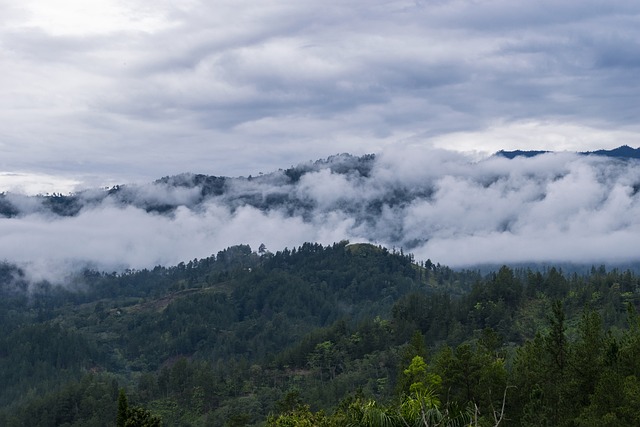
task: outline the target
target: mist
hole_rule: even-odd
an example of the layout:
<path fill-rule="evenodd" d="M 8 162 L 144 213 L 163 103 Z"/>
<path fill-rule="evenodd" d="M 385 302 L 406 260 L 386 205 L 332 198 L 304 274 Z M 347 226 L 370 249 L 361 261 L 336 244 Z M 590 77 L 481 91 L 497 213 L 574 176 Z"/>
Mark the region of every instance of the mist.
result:
<path fill-rule="evenodd" d="M 0 219 L 0 259 L 23 266 L 32 278 L 62 281 L 70 271 L 88 267 L 106 271 L 148 268 L 206 257 L 235 244 L 249 244 L 255 251 L 262 242 L 271 252 L 309 242 L 328 244 L 345 239 L 354 242 L 369 242 L 413 253 L 418 261 L 429 259 L 455 268 L 487 264 L 538 262 L 553 263 L 622 263 L 640 260 L 637 243 L 640 239 L 640 162 L 568 153 L 549 153 L 530 158 L 520 157 L 511 160 L 495 156 L 479 160 L 457 152 L 432 149 L 405 148 L 362 157 L 341 155 L 254 177 L 238 178 L 207 177 L 189 174 L 162 179 L 150 184 L 80 192 L 66 197 L 33 197 L 7 192 L 0 201 L 5 217 Z"/>

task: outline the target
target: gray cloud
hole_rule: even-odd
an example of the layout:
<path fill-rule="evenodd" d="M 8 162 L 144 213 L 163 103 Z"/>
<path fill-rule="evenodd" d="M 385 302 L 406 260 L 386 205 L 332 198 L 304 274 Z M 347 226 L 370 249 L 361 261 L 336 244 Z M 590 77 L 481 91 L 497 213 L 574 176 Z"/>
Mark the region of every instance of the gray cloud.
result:
<path fill-rule="evenodd" d="M 409 142 L 426 146 L 446 140 L 450 149 L 493 151 L 488 132 L 533 124 L 533 141 L 522 142 L 516 135 L 501 148 L 554 148 L 548 139 L 560 130 L 569 150 L 601 149 L 588 135 L 594 132 L 609 134 L 605 149 L 620 144 L 610 141 L 622 129 L 636 139 L 639 89 L 637 82 L 639 5 L 630 1 L 534 1 L 525 5 L 499 0 L 472 2 L 463 0 L 319 3 L 315 2 L 192 2 L 181 4 L 100 1 L 92 13 L 60 3 L 58 11 L 34 0 L 19 9 L 3 3 L 3 18 L 0 24 L 0 92 L 0 169 L 7 172 L 51 174 L 90 183 L 145 182 L 160 176 L 188 171 L 243 176 L 345 151 L 362 154 Z M 470 137 L 463 143 L 449 136 L 468 131 Z"/>
<path fill-rule="evenodd" d="M 49 199 L 8 194 L 3 197 L 18 212 L 13 217 L 0 219 L 0 258 L 28 266 L 34 278 L 88 265 L 102 269 L 148 268 L 207 256 L 234 244 L 248 243 L 255 249 L 263 242 L 273 251 L 310 241 L 328 244 L 342 240 L 365 241 L 413 252 L 417 258 L 457 267 L 487 263 L 538 262 L 620 263 L 640 260 L 636 243 L 640 235 L 640 162 L 565 153 L 547 154 L 531 158 L 508 159 L 497 156 L 478 161 L 457 152 L 419 149 L 389 150 L 376 157 L 339 156 L 251 178 L 211 178 L 183 175 L 148 184 L 127 186 L 115 191 L 95 190 L 78 193 L 72 206 L 79 208 L 65 216 L 54 215 Z"/>

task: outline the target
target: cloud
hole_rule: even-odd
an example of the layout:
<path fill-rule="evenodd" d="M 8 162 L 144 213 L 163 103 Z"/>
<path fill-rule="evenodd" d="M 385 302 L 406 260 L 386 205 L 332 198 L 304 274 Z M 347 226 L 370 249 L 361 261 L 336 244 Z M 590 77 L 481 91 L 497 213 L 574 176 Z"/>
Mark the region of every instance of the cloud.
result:
<path fill-rule="evenodd" d="M 640 260 L 635 243 L 640 236 L 640 162 L 568 153 L 550 153 L 531 158 L 490 157 L 481 160 L 452 151 L 409 148 L 389 150 L 374 158 L 342 155 L 250 178 L 219 178 L 185 175 L 163 179 L 151 184 L 129 185 L 117 189 L 84 191 L 65 199 L 31 198 L 10 193 L 3 196 L 2 203 L 9 203 L 15 215 L 0 219 L 0 258 L 28 267 L 32 277 L 62 278 L 70 271 L 87 266 L 109 271 L 130 268 L 147 268 L 205 257 L 234 244 L 249 244 L 256 250 L 262 242 L 272 251 L 312 242 L 327 244 L 342 240 L 366 241 L 415 253 L 416 258 L 456 267 L 484 264 L 524 262 L 622 263 Z M 66 201 L 72 203 L 73 209 L 53 208 Z"/>
<path fill-rule="evenodd" d="M 15 219 L 0 219 L 0 240 L 4 248 L 0 253 L 0 258 L 24 267 L 32 279 L 48 279 L 62 283 L 69 274 L 86 267 L 107 271 L 121 271 L 131 268 L 151 268 L 157 265 L 174 265 L 182 261 L 210 256 L 227 247 L 247 242 L 256 250 L 261 243 L 274 250 L 295 246 L 306 241 L 317 241 L 326 244 L 341 240 L 348 233 L 352 220 L 336 213 L 323 216 L 321 222 L 305 222 L 301 217 L 290 217 L 280 212 L 266 212 L 247 206 L 232 211 L 227 207 L 211 202 L 198 212 L 181 206 L 171 215 L 154 214 L 135 207 L 112 206 L 105 204 L 84 210 L 75 217 L 53 218 L 49 215 L 34 213 Z"/>
<path fill-rule="evenodd" d="M 348 204 L 353 200 L 358 198 L 358 188 L 351 182 L 347 176 L 332 173 L 330 169 L 325 169 L 318 171 L 305 174 L 296 187 L 297 196 L 301 199 L 309 199 L 321 210 L 326 210 L 331 209 L 337 206 Z"/>
<path fill-rule="evenodd" d="M 253 174 L 341 152 L 376 153 L 407 143 L 468 151 L 494 151 L 499 140 L 503 149 L 543 148 L 558 143 L 562 149 L 588 150 L 620 146 L 619 138 L 638 139 L 637 47 L 640 5 L 631 1 L 537 1 L 522 5 L 500 0 L 474 2 L 467 0 L 316 3 L 312 1 L 288 2 L 153 2 L 101 0 L 89 9 L 81 2 L 27 0 L 18 8 L 6 1 L 2 3 L 0 69 L 0 167 L 1 171 L 57 175 L 90 183 L 148 182 L 162 175 L 195 172 L 232 176 Z"/>
<path fill-rule="evenodd" d="M 4 191 L 8 191 L 17 194 L 22 194 L 31 195 L 52 193 L 56 192 L 69 193 L 75 191 L 81 182 L 77 180 L 67 179 L 54 175 L 50 175 L 27 173 L 0 173 L 0 186 Z"/>

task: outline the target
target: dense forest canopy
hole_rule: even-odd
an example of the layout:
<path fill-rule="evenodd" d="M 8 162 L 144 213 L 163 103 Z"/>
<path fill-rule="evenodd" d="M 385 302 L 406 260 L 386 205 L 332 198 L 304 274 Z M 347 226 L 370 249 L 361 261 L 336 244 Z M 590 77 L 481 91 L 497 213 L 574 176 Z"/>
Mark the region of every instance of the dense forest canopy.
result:
<path fill-rule="evenodd" d="M 474 425 L 555 426 L 637 425 L 640 394 L 638 355 L 640 340 L 640 279 L 633 271 L 591 267 L 584 275 L 552 267 L 540 269 L 502 267 L 487 274 L 474 270 L 453 270 L 428 260 L 417 262 L 411 254 L 368 244 L 351 244 L 345 241 L 327 246 L 311 243 L 273 253 L 263 246 L 254 251 L 247 245 L 230 247 L 213 256 L 167 267 L 112 273 L 87 270 L 62 287 L 43 282 L 30 282 L 19 268 L 5 263 L 0 269 L 0 321 L 6 333 L 0 338 L 0 425 L 83 426 L 113 425 L 119 412 L 134 420 L 186 426 L 297 425 L 374 425 L 373 420 L 386 420 L 387 425 L 460 425 L 463 421 Z M 118 410 L 125 398 L 130 411 Z"/>

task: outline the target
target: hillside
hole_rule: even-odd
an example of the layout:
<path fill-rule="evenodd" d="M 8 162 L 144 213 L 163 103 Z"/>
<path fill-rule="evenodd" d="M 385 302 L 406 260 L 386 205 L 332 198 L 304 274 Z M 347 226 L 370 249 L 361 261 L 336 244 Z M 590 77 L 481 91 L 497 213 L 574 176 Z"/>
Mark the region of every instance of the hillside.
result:
<path fill-rule="evenodd" d="M 619 420 L 636 420 L 625 405 L 632 405 L 637 384 L 635 350 L 640 334 L 636 311 L 640 303 L 639 278 L 632 273 L 593 268 L 588 274 L 567 276 L 553 268 L 542 272 L 504 267 L 483 277 L 472 271 L 456 271 L 377 246 L 344 242 L 328 246 L 308 243 L 290 250 L 253 252 L 247 245 L 228 248 L 214 256 L 169 267 L 115 274 L 86 271 L 63 287 L 25 281 L 17 267 L 3 266 L 1 316 L 3 330 L 10 331 L 0 338 L 1 425 L 113 425 L 119 388 L 125 389 L 130 401 L 163 418 L 166 425 L 263 425 L 271 414 L 269 425 L 312 416 L 332 425 L 345 425 L 344 417 L 353 419 L 372 401 L 393 418 L 397 399 L 409 399 L 419 386 L 439 396 L 433 410 L 461 411 L 469 405 L 477 404 L 483 425 L 491 425 L 491 407 L 500 407 L 503 390 L 508 390 L 505 425 L 531 425 L 530 411 L 541 406 L 552 425 L 569 425 L 576 417 L 596 424 L 610 409 Z M 626 385 L 615 409 L 597 400 L 617 383 Z M 411 375 L 406 373 L 416 355 L 428 363 Z M 556 366 L 550 357 L 560 350 L 568 365 Z M 539 397 L 531 393 L 533 387 L 550 387 Z M 583 378 L 582 366 L 589 366 L 590 376 Z"/>

